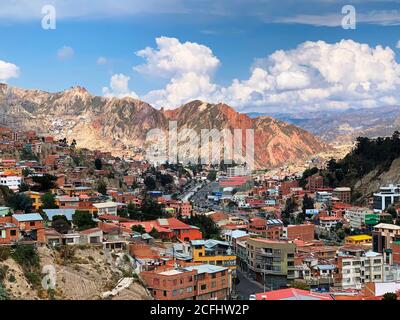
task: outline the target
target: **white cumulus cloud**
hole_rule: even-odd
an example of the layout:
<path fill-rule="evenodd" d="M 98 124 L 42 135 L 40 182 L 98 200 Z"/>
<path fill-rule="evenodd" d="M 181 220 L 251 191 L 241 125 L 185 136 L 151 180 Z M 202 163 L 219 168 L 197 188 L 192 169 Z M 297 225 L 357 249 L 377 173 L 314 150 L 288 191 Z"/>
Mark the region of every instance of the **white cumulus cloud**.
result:
<path fill-rule="evenodd" d="M 108 87 L 103 87 L 103 95 L 106 97 L 113 97 L 122 98 L 127 97 L 138 98 L 137 94 L 134 92 L 129 90 L 129 83 L 130 77 L 123 74 L 116 74 L 111 77 L 110 84 L 110 88 Z"/>
<path fill-rule="evenodd" d="M 75 54 L 74 49 L 68 46 L 64 46 L 57 51 L 57 55 L 60 60 L 66 60 L 72 58 L 74 55 Z"/>
<path fill-rule="evenodd" d="M 7 82 L 9 79 L 18 77 L 20 72 L 19 67 L 14 64 L 0 60 L 0 82 Z"/>
<path fill-rule="evenodd" d="M 396 61 L 395 52 L 388 47 L 379 46 L 374 47 L 347 39 L 336 43 L 327 43 L 323 41 L 308 41 L 291 50 L 279 50 L 263 58 L 257 59 L 250 69 L 249 79 L 233 79 L 230 85 L 222 86 L 215 83 L 213 75 L 221 64 L 210 48 L 200 44 L 189 42 L 182 43 L 178 39 L 162 37 L 156 39 L 157 48 L 145 48 L 136 54 L 145 59 L 145 63 L 134 67 L 137 72 L 156 77 L 162 77 L 168 79 L 165 87 L 151 91 L 140 98 L 157 107 L 172 108 L 196 99 L 215 103 L 224 102 L 242 111 L 269 111 L 290 112 L 354 108 L 369 108 L 384 105 L 397 104 L 400 99 L 400 66 Z M 126 84 L 123 91 L 129 91 Z"/>

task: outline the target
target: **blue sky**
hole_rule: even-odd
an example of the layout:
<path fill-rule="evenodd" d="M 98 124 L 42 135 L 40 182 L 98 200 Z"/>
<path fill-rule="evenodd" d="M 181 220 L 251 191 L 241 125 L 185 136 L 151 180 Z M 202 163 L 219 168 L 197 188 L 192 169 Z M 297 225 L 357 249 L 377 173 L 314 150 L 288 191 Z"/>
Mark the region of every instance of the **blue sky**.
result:
<path fill-rule="evenodd" d="M 96 95 L 122 96 L 130 95 L 144 99 L 157 106 L 175 107 L 187 100 L 198 98 L 215 102 L 225 101 L 240 110 L 251 111 L 281 111 L 282 105 L 292 112 L 298 107 L 312 110 L 354 107 L 370 107 L 399 101 L 397 95 L 399 82 L 398 64 L 400 51 L 396 46 L 400 38 L 400 1 L 361 1 L 307 0 L 303 1 L 283 0 L 279 1 L 261 0 L 238 1 L 150 0 L 145 2 L 133 0 L 110 1 L 106 0 L 82 1 L 3 0 L 0 6 L 0 60 L 18 66 L 18 76 L 3 76 L 3 80 L 14 86 L 52 91 L 58 91 L 80 84 Z M 386 59 L 387 78 L 377 78 L 373 75 L 356 75 L 351 83 L 343 83 L 344 77 L 335 78 L 334 71 L 324 72 L 323 67 L 312 65 L 303 70 L 303 64 L 312 64 L 312 58 L 300 59 L 304 41 L 316 42 L 321 40 L 333 46 L 344 39 L 351 39 L 358 44 L 367 44 L 372 51 L 379 45 L 392 51 L 395 62 L 386 53 L 381 59 Z M 176 39 L 178 43 L 167 43 L 169 55 L 179 47 L 191 51 L 190 62 L 198 58 L 198 64 L 210 62 L 204 71 L 191 71 L 192 63 L 186 68 L 175 67 L 166 69 L 155 65 L 162 59 L 156 38 Z M 261 74 L 254 74 L 258 59 L 265 59 L 278 50 L 286 51 L 285 61 L 295 65 L 287 75 L 274 71 L 280 63 L 275 59 L 262 63 Z M 57 11 L 57 29 L 44 31 L 41 26 L 41 7 L 46 4 L 53 4 Z M 340 24 L 342 7 L 346 4 L 353 4 L 357 11 L 357 30 L 344 30 Z M 371 52 L 357 60 L 358 69 L 350 71 L 357 74 L 361 68 L 379 68 L 374 64 L 376 52 Z M 322 50 L 336 50 L 336 47 L 318 46 L 307 53 L 311 57 Z M 362 50 L 352 44 L 338 44 L 340 50 Z M 140 57 L 135 53 L 147 47 L 152 48 L 153 53 Z M 63 59 L 58 53 L 64 47 L 68 47 L 69 53 Z M 202 46 L 199 50 L 182 47 L 186 43 Z M 142 64 L 147 72 L 139 72 L 132 68 Z M 98 63 L 99 56 L 105 58 L 102 65 Z M 324 62 L 328 54 L 317 57 Z M 262 80 L 266 83 L 260 88 L 256 87 Z M 370 94 L 378 88 L 382 94 Z M 287 102 L 294 99 L 296 103 L 289 106 Z M 341 68 L 340 63 L 331 67 Z M 329 88 L 329 94 L 321 92 Z M 389 69 L 397 70 L 393 75 Z M 299 80 L 288 84 L 294 78 Z M 312 98 L 307 96 L 313 90 Z M 319 90 L 316 98 L 315 90 Z"/>

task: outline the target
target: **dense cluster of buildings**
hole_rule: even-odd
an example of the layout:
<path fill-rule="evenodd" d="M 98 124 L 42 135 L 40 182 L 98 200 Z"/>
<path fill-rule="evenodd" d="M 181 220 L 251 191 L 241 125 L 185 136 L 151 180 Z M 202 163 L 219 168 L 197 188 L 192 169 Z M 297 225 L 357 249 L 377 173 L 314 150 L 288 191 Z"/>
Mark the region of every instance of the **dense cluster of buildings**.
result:
<path fill-rule="evenodd" d="M 298 177 L 270 176 L 264 173 L 252 174 L 240 166 L 220 170 L 207 166 L 188 176 L 163 166 L 156 170 L 145 162 L 116 158 L 109 153 L 79 149 L 63 140 L 58 141 L 49 136 L 40 136 L 33 132 L 18 132 L 0 127 L 0 184 L 14 194 L 21 193 L 32 202 L 29 211 L 7 206 L 5 199 L 0 208 L 0 245 L 11 245 L 18 242 L 49 246 L 70 245 L 88 245 L 101 246 L 105 250 L 124 250 L 133 258 L 135 270 L 156 300 L 212 300 L 229 299 L 240 294 L 236 279 L 242 277 L 251 278 L 270 288 L 269 292 L 254 294 L 253 299 L 342 299 L 364 299 L 382 296 L 384 283 L 390 291 L 400 283 L 400 227 L 396 225 L 397 219 L 386 211 L 399 201 L 400 187 L 391 185 L 374 194 L 368 207 L 352 206 L 352 190 L 348 187 L 328 188 L 319 174 L 308 177 L 305 186 L 300 186 Z M 162 216 L 152 219 L 135 219 L 129 210 L 139 209 L 148 198 L 161 209 Z M 220 232 L 209 239 L 200 225 L 191 225 L 191 218 L 197 215 L 207 216 Z M 150 179 L 156 182 L 159 174 L 169 176 L 168 188 L 157 185 L 149 191 L 146 183 Z M 37 188 L 37 177 L 54 176 L 54 183 L 48 191 Z M 83 212 L 89 215 L 92 223 L 86 228 L 77 227 L 74 217 Z M 199 203 L 192 203 L 191 197 L 211 185 Z M 52 208 L 46 208 L 44 195 L 49 193 L 55 198 Z M 61 232 L 56 226 L 61 216 L 70 226 Z M 216 171 L 216 182 L 210 182 L 206 178 L 211 170 Z M 98 188 L 99 180 L 108 181 L 101 193 Z M 293 288 L 294 283 L 302 283 L 308 290 Z"/>

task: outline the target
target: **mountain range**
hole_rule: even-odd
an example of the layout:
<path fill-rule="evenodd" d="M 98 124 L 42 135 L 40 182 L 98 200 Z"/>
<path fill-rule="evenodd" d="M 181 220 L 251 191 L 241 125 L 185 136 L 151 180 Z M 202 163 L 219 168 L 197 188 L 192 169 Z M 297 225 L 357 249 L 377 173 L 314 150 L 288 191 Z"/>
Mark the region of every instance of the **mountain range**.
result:
<path fill-rule="evenodd" d="M 400 130 L 400 106 L 383 106 L 385 107 L 362 109 L 352 109 L 337 111 L 298 112 L 297 114 L 273 113 L 268 115 L 289 123 L 300 127 L 323 139 L 325 142 L 335 142 L 339 144 L 346 143 L 350 143 L 354 142 L 356 138 L 361 136 L 370 138 L 391 136 L 395 130 Z M 262 113 L 249 113 L 248 115 L 253 118 L 267 115 Z"/>
<path fill-rule="evenodd" d="M 276 167 L 286 163 L 307 159 L 320 152 L 327 151 L 330 147 L 321 140 L 303 129 L 272 117 L 262 116 L 253 118 L 237 112 L 226 104 L 212 104 L 200 101 L 193 101 L 173 110 L 159 110 L 142 101 L 128 97 L 120 99 L 116 98 L 108 98 L 92 95 L 83 87 L 73 87 L 62 92 L 50 93 L 38 90 L 31 90 L 12 87 L 5 84 L 0 84 L 0 121 L 5 125 L 22 130 L 35 130 L 39 132 L 52 134 L 58 138 L 76 139 L 78 146 L 97 150 L 110 151 L 116 155 L 131 155 L 135 151 L 138 158 L 142 157 L 146 134 L 151 129 L 158 128 L 164 131 L 168 130 L 170 119 L 178 122 L 178 129 L 187 128 L 194 129 L 197 133 L 202 129 L 254 129 L 255 162 L 256 168 L 265 168 Z"/>

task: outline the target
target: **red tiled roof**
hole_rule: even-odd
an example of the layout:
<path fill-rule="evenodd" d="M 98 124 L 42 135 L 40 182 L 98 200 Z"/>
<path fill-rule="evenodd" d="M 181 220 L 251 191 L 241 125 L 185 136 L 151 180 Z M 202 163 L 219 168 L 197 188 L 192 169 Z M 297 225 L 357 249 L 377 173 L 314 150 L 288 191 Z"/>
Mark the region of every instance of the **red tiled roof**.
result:
<path fill-rule="evenodd" d="M 84 234 L 90 234 L 101 231 L 103 230 L 99 228 L 92 228 L 90 229 L 84 230 L 79 233 Z"/>
<path fill-rule="evenodd" d="M 292 288 L 277 290 L 268 292 L 256 294 L 256 299 L 259 300 L 334 300 L 332 296 L 328 294 L 324 294 L 314 293 L 309 291 Z"/>

